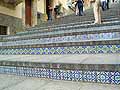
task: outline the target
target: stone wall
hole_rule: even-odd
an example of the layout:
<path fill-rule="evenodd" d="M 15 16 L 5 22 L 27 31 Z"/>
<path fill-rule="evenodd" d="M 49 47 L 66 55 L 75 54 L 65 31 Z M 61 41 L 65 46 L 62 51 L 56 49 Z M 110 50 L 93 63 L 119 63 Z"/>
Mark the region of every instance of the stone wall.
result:
<path fill-rule="evenodd" d="M 23 31 L 22 20 L 18 18 L 6 15 L 0 13 L 0 25 L 8 26 L 9 28 L 10 34 L 15 34 L 17 32 Z"/>

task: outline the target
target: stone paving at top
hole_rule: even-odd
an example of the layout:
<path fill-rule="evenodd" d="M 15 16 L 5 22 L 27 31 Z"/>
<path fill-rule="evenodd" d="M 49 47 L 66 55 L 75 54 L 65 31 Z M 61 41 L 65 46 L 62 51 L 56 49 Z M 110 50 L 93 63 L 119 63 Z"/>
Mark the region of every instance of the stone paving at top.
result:
<path fill-rule="evenodd" d="M 38 78 L 26 77 L 20 77 L 22 76 L 18 77 L 20 76 L 8 75 L 0 74 L 0 90 L 120 90 L 120 85 L 103 84 L 97 83 L 90 83 L 78 82 L 66 81 L 62 81 L 47 79 L 41 78 L 43 79 Z"/>

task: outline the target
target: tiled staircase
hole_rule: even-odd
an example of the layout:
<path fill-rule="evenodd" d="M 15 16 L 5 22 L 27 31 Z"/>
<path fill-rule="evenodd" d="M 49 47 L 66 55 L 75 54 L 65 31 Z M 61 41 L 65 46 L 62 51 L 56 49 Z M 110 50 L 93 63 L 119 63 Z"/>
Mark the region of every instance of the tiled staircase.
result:
<path fill-rule="evenodd" d="M 87 21 L 94 20 L 93 13 L 93 12 L 92 8 L 89 9 L 84 12 L 85 15 L 81 17 L 75 15 L 75 13 L 68 16 L 67 16 L 60 18 L 57 19 L 52 21 L 46 22 L 44 22 L 39 25 L 37 25 L 37 27 L 41 27 L 46 26 L 44 27 L 54 25 L 64 24 L 72 22 L 74 23 L 77 22 L 82 22 Z M 119 7 L 120 9 L 120 4 L 119 3 L 117 4 L 110 4 L 110 9 L 105 11 L 102 11 L 102 18 L 108 18 L 115 17 L 119 17 L 120 19 L 120 11 Z"/>
<path fill-rule="evenodd" d="M 100 25 L 94 25 L 92 20 L 89 19 L 81 22 L 77 22 L 77 20 L 75 20 L 76 22 L 71 21 L 71 22 L 58 25 L 54 25 L 46 27 L 40 27 L 38 26 L 31 28 L 24 32 L 17 33 L 16 35 L 10 36 L 3 36 L 1 37 L 0 48 L 0 73 L 5 74 L 11 74 L 25 76 L 44 78 L 47 78 L 61 80 L 77 81 L 92 82 L 96 82 L 114 84 L 120 84 L 120 29 L 120 21 L 119 16 L 115 16 L 116 14 L 115 15 L 111 15 L 108 17 L 104 17 L 103 20 L 104 22 Z M 91 16 L 89 17 L 85 17 L 88 18 L 94 18 Z M 70 18 L 70 16 L 69 16 L 65 18 Z M 116 9 L 113 11 L 116 12 Z"/>

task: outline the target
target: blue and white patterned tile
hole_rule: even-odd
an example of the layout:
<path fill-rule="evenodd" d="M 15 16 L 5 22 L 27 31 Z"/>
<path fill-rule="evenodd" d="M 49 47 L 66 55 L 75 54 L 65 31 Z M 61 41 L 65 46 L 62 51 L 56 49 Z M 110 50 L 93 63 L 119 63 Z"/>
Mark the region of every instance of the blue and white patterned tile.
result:
<path fill-rule="evenodd" d="M 50 70 L 48 69 L 46 69 L 46 78 L 50 78 Z M 39 73 L 39 72 L 38 71 L 38 73 Z"/>
<path fill-rule="evenodd" d="M 68 80 L 68 75 L 67 71 L 63 70 L 61 73 L 63 81 L 64 80 Z"/>
<path fill-rule="evenodd" d="M 10 71 L 10 74 L 16 74 L 16 67 L 9 67 Z"/>
<path fill-rule="evenodd" d="M 71 70 L 66 70 L 67 76 L 67 80 L 71 81 L 72 80 L 71 77 Z"/>
<path fill-rule="evenodd" d="M 71 79 L 77 81 L 82 81 L 83 79 L 82 71 L 76 70 L 71 70 Z"/>
<path fill-rule="evenodd" d="M 64 70 L 59 70 L 61 80 L 64 80 Z"/>
<path fill-rule="evenodd" d="M 26 75 L 25 72 L 24 67 L 17 67 L 16 70 L 16 75 L 18 75 L 22 76 Z"/>
<path fill-rule="evenodd" d="M 110 72 L 111 76 L 110 75 L 111 81 L 111 83 L 116 84 L 120 84 L 120 72 Z"/>
<path fill-rule="evenodd" d="M 111 82 L 110 77 L 110 72 L 106 72 L 102 71 L 103 72 L 97 72 L 97 82 L 106 83 L 110 83 Z"/>
<path fill-rule="evenodd" d="M 41 77 L 45 78 L 46 76 L 46 69 L 41 69 Z"/>
<path fill-rule="evenodd" d="M 62 70 L 50 69 L 36 68 L 20 67 L 14 67 L 4 66 L 0 66 L 0 73 L 7 74 L 13 74 L 23 76 L 27 76 L 42 78 L 49 78 L 57 80 L 66 80 L 81 81 L 94 82 L 107 83 L 116 84 L 120 84 L 120 72 L 112 72 L 96 71 L 88 71 L 72 70 Z"/>
<path fill-rule="evenodd" d="M 83 71 L 83 81 L 96 82 L 97 80 L 97 76 L 95 71 Z"/>
<path fill-rule="evenodd" d="M 57 70 L 53 69 L 52 79 L 55 79 L 56 81 L 57 77 Z"/>
<path fill-rule="evenodd" d="M 61 74 L 59 70 L 57 70 L 56 73 L 56 78 L 57 80 L 61 80 Z"/>
<path fill-rule="evenodd" d="M 94 44 L 94 46 L 88 46 L 88 53 L 91 54 L 96 54 L 97 52 L 97 48 Z"/>
<path fill-rule="evenodd" d="M 26 54 L 38 55 L 38 54 L 42 55 L 57 54 L 91 54 L 106 53 L 120 53 L 120 45 L 95 45 L 93 46 L 79 46 L 65 47 L 59 47 L 45 48 L 27 48 L 13 49 L 2 49 L 2 52 L 1 50 L 0 54 L 9 54 L 13 55 L 13 54 L 17 55 L 15 54 L 21 54 L 19 55 L 23 54 L 27 55 Z"/>
<path fill-rule="evenodd" d="M 49 72 L 49 73 L 50 76 L 49 76 L 52 80 L 53 78 L 53 69 L 50 69 Z"/>
<path fill-rule="evenodd" d="M 112 37 L 111 33 L 107 33 L 93 34 L 88 34 L 78 35 L 72 36 L 74 35 L 70 36 L 66 36 L 58 37 L 49 38 L 35 39 L 27 40 L 15 41 L 3 42 L 3 45 L 1 46 L 9 46 L 20 45 L 24 45 L 39 44 L 45 44 L 56 43 L 71 42 L 77 42 L 87 40 L 104 40 L 113 39 L 120 38 L 119 35 L 120 37 L 120 33 L 118 32 L 114 32 L 115 36 L 116 37 Z"/>
<path fill-rule="evenodd" d="M 2 66 L 0 66 L 0 74 L 3 74 L 4 72 L 4 67 Z"/>
<path fill-rule="evenodd" d="M 117 52 L 115 53 L 120 53 L 120 45 L 117 45 L 113 47 L 116 47 L 115 51 Z"/>

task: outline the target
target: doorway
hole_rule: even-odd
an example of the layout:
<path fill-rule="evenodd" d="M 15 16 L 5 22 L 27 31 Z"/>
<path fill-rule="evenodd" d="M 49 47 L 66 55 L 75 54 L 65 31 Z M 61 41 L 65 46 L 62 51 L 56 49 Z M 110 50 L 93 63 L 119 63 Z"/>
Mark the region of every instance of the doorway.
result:
<path fill-rule="evenodd" d="M 32 0 L 25 0 L 25 24 L 29 26 L 33 25 L 32 24 Z"/>
<path fill-rule="evenodd" d="M 0 35 L 7 35 L 7 32 L 8 28 L 9 27 L 5 26 L 0 25 Z"/>

